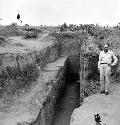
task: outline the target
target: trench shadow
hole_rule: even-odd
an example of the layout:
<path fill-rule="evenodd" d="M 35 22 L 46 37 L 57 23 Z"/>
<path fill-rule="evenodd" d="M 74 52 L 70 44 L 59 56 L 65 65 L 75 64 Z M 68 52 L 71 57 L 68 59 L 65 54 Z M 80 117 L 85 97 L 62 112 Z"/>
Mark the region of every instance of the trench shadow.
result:
<path fill-rule="evenodd" d="M 56 121 L 59 119 L 57 118 L 61 118 L 58 120 L 62 120 L 61 119 L 62 116 L 60 115 L 67 116 L 63 119 L 62 119 L 67 125 L 68 123 L 68 122 L 70 119 L 71 114 L 75 108 L 79 107 L 80 103 L 79 102 L 79 89 L 80 91 L 78 83 L 75 81 L 78 81 L 79 75 L 80 74 L 72 73 L 73 74 L 68 74 L 70 75 L 66 77 L 70 77 L 65 79 L 67 79 L 67 81 L 65 81 L 65 85 L 64 88 L 62 88 L 59 92 L 58 98 L 57 98 L 56 102 L 55 111 L 55 115 L 53 123 L 55 125 Z M 60 122 L 61 124 L 61 121 L 60 121 L 56 122 L 59 123 Z"/>

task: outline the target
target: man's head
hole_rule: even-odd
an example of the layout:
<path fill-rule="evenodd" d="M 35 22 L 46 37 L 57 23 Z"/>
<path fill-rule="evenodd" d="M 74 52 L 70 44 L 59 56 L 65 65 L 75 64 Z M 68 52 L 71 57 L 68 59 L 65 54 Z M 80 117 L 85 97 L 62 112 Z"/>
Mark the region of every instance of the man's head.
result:
<path fill-rule="evenodd" d="M 104 52 L 108 52 L 108 45 L 106 44 L 104 44 Z"/>

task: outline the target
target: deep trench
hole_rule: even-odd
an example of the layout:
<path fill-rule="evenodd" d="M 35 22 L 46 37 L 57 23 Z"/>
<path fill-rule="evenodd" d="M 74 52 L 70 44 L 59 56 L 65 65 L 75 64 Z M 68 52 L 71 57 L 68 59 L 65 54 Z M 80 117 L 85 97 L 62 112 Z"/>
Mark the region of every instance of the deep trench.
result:
<path fill-rule="evenodd" d="M 29 125 L 70 125 L 70 122 L 71 116 L 74 110 L 75 109 L 79 107 L 80 107 L 81 102 L 80 101 L 80 83 L 77 81 L 80 79 L 79 76 L 79 71 L 80 67 L 79 60 L 79 55 L 71 55 L 73 56 L 69 56 L 69 57 L 66 61 L 64 67 L 65 67 L 64 72 L 64 76 L 63 80 L 65 82 L 61 84 L 64 84 L 60 87 L 58 87 L 56 95 L 55 103 L 51 106 L 54 108 L 49 111 L 48 110 L 48 114 L 44 114 L 45 113 L 46 113 L 47 107 L 49 107 L 49 103 L 44 103 L 44 107 L 46 105 L 45 109 L 43 106 L 43 114 L 41 112 L 39 114 L 36 120 Z M 91 66 L 89 74 L 86 76 L 86 80 L 95 80 L 100 79 L 96 76 L 99 76 L 99 73 L 95 72 L 97 71 L 97 66 L 98 56 L 93 56 L 89 61 L 88 59 L 88 64 Z M 47 116 L 51 110 L 52 112 L 51 116 Z"/>
<path fill-rule="evenodd" d="M 74 73 L 76 72 L 71 72 L 69 66 L 70 66 L 69 61 L 66 66 L 65 84 L 65 86 L 60 92 L 59 96 L 57 100 L 55 112 L 55 116 L 53 121 L 53 125 L 70 125 L 70 121 L 71 117 L 72 114 L 74 109 L 79 107 L 80 105 L 80 89 L 78 79 L 79 81 L 79 74 L 78 72 Z"/>
<path fill-rule="evenodd" d="M 66 67 L 65 72 L 65 87 L 60 91 L 59 96 L 57 100 L 55 112 L 55 116 L 53 121 L 53 125 L 70 125 L 70 121 L 71 117 L 72 114 L 74 109 L 79 107 L 80 105 L 80 83 L 77 81 L 80 79 L 79 76 L 79 68 L 80 70 L 79 57 L 77 56 L 70 56 L 68 60 L 65 67 Z M 94 56 L 92 56 L 92 57 L 89 61 L 89 65 L 91 65 L 91 72 L 87 75 L 86 80 L 91 80 L 89 79 L 95 80 L 99 80 L 99 73 L 97 71 L 97 67 L 98 55 Z"/>

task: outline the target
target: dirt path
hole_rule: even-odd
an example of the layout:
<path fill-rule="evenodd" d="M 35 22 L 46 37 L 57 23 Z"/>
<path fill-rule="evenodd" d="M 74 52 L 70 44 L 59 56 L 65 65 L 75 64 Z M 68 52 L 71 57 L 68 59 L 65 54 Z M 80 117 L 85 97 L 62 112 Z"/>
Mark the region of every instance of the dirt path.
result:
<path fill-rule="evenodd" d="M 81 107 L 78 108 L 74 110 L 74 111 L 71 117 L 71 121 L 70 125 L 95 125 L 94 114 L 98 114 L 99 113 L 101 117 L 101 122 L 102 120 L 101 124 L 104 125 L 104 124 L 107 125 L 120 125 L 120 86 L 119 84 L 113 85 L 111 85 L 110 90 L 110 94 L 106 96 L 107 95 L 102 94 L 98 94 L 100 93 L 87 97 L 84 101 L 84 102 Z"/>
<path fill-rule="evenodd" d="M 79 100 L 78 89 L 79 89 L 76 84 L 72 83 L 72 84 L 66 86 L 66 90 L 64 94 L 64 91 L 62 97 L 64 97 L 60 100 L 56 114 L 56 118 L 53 125 L 70 125 L 70 121 L 71 115 L 74 109 L 78 107 L 79 105 Z"/>

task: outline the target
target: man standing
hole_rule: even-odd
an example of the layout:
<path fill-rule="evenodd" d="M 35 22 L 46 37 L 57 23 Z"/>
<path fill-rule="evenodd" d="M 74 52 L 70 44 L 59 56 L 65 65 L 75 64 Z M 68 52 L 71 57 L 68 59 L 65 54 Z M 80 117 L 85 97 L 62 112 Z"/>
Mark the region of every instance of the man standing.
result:
<path fill-rule="evenodd" d="M 104 93 L 106 94 L 104 95 L 108 95 L 109 94 L 108 91 L 110 82 L 111 72 L 111 67 L 115 65 L 116 65 L 116 64 L 118 60 L 114 53 L 112 51 L 108 50 L 108 46 L 106 43 L 104 46 L 104 50 L 100 52 L 98 64 L 98 70 L 100 70 L 100 80 L 101 90 L 101 94 Z"/>

